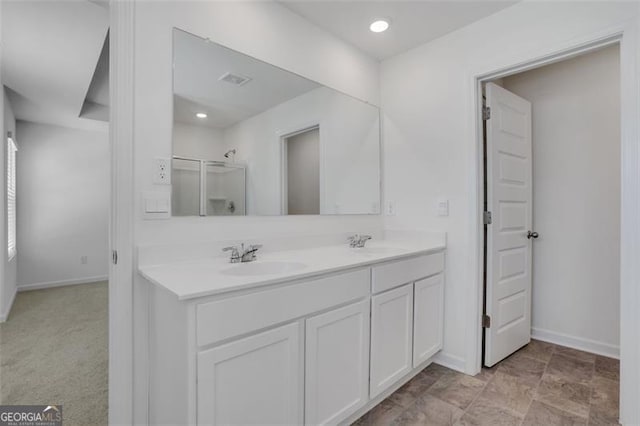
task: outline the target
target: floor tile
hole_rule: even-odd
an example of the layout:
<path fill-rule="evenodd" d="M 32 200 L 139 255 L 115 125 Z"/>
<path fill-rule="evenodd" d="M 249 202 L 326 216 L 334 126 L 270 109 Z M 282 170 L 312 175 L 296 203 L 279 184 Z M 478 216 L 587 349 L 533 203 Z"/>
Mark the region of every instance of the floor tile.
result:
<path fill-rule="evenodd" d="M 453 370 L 435 363 L 432 363 L 424 369 L 420 374 L 426 376 L 438 379 L 444 375 L 453 372 Z"/>
<path fill-rule="evenodd" d="M 413 404 L 418 396 L 422 395 L 431 386 L 438 381 L 441 376 L 437 376 L 432 374 L 427 373 L 423 374 L 420 373 L 417 375 L 391 395 L 388 397 L 391 401 L 405 408 L 406 408 Z"/>
<path fill-rule="evenodd" d="M 451 372 L 443 376 L 433 385 L 428 389 L 427 393 L 455 406 L 462 409 L 466 409 L 482 390 L 487 383 L 470 376 L 455 372 Z"/>
<path fill-rule="evenodd" d="M 552 357 L 547 367 L 547 372 L 556 376 L 564 378 L 572 382 L 578 382 L 584 384 L 588 384 L 590 383 L 594 373 L 594 363 L 567 356 L 557 353 L 555 353 Z"/>
<path fill-rule="evenodd" d="M 612 380 L 619 381 L 619 360 L 611 358 L 600 356 L 596 356 L 595 363 L 595 375 L 601 377 Z"/>
<path fill-rule="evenodd" d="M 547 405 L 538 401 L 533 401 L 531 406 L 522 424 L 524 426 L 572 426 L 587 425 L 587 419 L 572 414 Z"/>
<path fill-rule="evenodd" d="M 414 404 L 408 409 L 403 412 L 392 424 L 399 426 L 421 425 L 440 426 L 450 426 L 456 424 L 463 414 L 463 410 L 430 395 L 425 395 L 418 398 Z"/>
<path fill-rule="evenodd" d="M 613 417 L 605 412 L 600 410 L 593 406 L 590 411 L 588 423 L 589 426 L 610 426 L 619 425 L 618 418 L 617 416 Z"/>
<path fill-rule="evenodd" d="M 523 356 L 516 357 L 510 357 L 500 363 L 498 371 L 517 377 L 529 385 L 533 387 L 537 386 L 545 370 L 546 365 L 544 362 Z"/>
<path fill-rule="evenodd" d="M 478 398 L 465 413 L 462 418 L 458 421 L 457 426 L 485 425 L 488 426 L 512 426 L 519 425 L 523 418 L 518 416 L 501 404 L 491 400 L 485 400 Z"/>
<path fill-rule="evenodd" d="M 480 372 L 474 376 L 473 377 L 482 381 L 487 382 L 491 380 L 498 369 L 498 365 L 490 368 L 486 367 L 483 366 Z"/>
<path fill-rule="evenodd" d="M 532 339 L 529 344 L 524 347 L 518 351 L 522 355 L 528 356 L 528 357 L 536 359 L 545 363 L 549 361 L 555 350 L 557 346 L 550 343 L 544 342 L 537 340 Z"/>
<path fill-rule="evenodd" d="M 587 417 L 589 412 L 591 393 L 591 387 L 587 385 L 575 382 L 568 381 L 567 379 L 550 374 L 545 374 L 537 390 L 536 399 L 549 405 L 572 413 L 583 417 Z"/>
<path fill-rule="evenodd" d="M 525 415 L 535 394 L 535 388 L 531 386 L 521 379 L 517 377 L 500 372 L 497 372 L 494 377 L 483 390 L 478 399 L 473 405 L 486 404 L 492 403 L 503 407 L 522 417 Z"/>
<path fill-rule="evenodd" d="M 404 408 L 392 402 L 388 399 L 386 399 L 368 412 L 355 422 L 352 424 L 355 426 L 385 426 L 391 424 L 395 418 L 397 418 L 404 410 Z"/>
<path fill-rule="evenodd" d="M 595 362 L 596 355 L 586 352 L 571 348 L 560 346 L 556 346 L 555 353 L 576 359 L 581 361 L 593 363 Z"/>
<path fill-rule="evenodd" d="M 601 414 L 614 418 L 618 418 L 619 408 L 619 383 L 615 381 L 610 380 L 599 377 L 594 377 L 592 384 L 591 403 L 592 409 L 594 409 Z"/>

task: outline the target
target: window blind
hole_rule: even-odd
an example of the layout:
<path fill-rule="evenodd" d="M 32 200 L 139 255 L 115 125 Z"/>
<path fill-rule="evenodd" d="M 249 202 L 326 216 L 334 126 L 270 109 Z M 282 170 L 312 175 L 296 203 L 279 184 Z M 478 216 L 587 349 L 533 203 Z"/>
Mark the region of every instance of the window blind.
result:
<path fill-rule="evenodd" d="M 8 255 L 10 261 L 16 254 L 16 156 L 17 148 L 13 139 L 10 136 L 7 140 L 7 209 Z"/>

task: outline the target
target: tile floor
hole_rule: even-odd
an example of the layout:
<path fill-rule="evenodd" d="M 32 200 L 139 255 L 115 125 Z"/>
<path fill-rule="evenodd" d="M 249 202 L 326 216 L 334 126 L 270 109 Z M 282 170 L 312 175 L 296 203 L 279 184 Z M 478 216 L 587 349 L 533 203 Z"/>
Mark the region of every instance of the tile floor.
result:
<path fill-rule="evenodd" d="M 534 340 L 528 345 L 490 369 L 485 369 L 473 378 L 435 364 L 431 365 L 353 424 L 355 425 L 509 425 L 543 426 L 562 425 L 617 425 L 618 411 L 619 364 L 617 360 L 538 341 Z"/>

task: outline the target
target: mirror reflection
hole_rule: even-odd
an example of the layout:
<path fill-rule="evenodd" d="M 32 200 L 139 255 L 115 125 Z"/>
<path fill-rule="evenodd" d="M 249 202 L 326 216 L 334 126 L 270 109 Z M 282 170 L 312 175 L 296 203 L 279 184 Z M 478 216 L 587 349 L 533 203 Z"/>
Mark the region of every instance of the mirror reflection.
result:
<path fill-rule="evenodd" d="M 261 61 L 174 28 L 174 109 L 172 177 L 172 211 L 174 216 L 362 214 L 378 214 L 380 210 L 380 144 L 378 108 L 349 96 Z"/>

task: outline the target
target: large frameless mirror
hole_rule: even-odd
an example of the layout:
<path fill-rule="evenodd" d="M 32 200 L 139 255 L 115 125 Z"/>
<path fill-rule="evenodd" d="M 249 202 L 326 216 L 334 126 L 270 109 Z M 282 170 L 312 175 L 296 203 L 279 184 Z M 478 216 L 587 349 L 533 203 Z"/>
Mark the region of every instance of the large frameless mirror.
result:
<path fill-rule="evenodd" d="M 175 28 L 173 32 L 174 52 L 173 96 L 174 104 L 172 178 L 172 211 L 174 216 L 365 214 L 380 214 L 380 115 L 377 107 L 282 69 Z"/>

